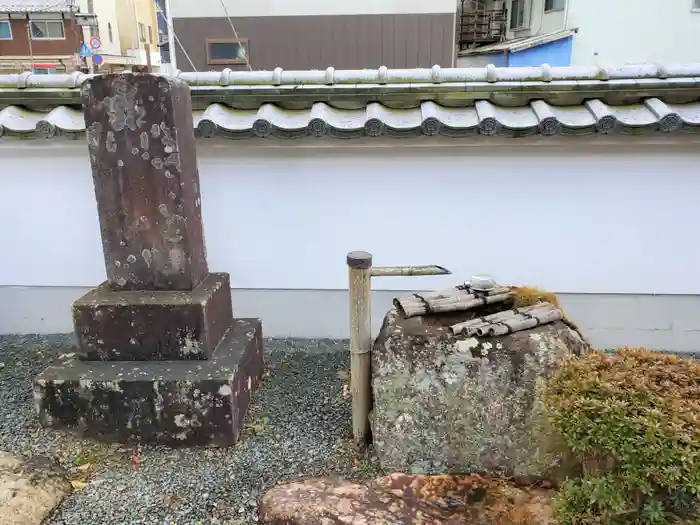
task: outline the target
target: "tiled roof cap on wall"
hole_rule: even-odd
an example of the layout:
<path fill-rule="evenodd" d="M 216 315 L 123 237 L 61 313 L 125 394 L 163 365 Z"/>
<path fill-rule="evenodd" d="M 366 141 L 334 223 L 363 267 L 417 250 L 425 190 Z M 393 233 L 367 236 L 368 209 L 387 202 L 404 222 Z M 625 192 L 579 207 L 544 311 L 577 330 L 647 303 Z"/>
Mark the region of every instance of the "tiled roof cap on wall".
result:
<path fill-rule="evenodd" d="M 177 71 L 175 75 L 194 87 L 205 86 L 287 86 L 320 85 L 389 85 L 419 83 L 447 84 L 452 83 L 499 83 L 522 82 L 548 83 L 563 81 L 583 82 L 590 81 L 606 81 L 678 80 L 692 86 L 700 84 L 700 63 L 667 66 L 651 64 L 612 67 L 584 66 L 554 67 L 545 64 L 538 67 L 507 67 L 499 68 L 491 65 L 481 68 L 442 68 L 436 65 L 429 69 L 389 69 L 383 66 L 378 69 L 350 70 L 336 70 L 330 67 L 325 70 L 287 71 L 277 67 L 274 71 L 235 71 L 228 69 L 222 71 L 190 72 Z M 57 75 L 38 75 L 28 72 L 19 74 L 0 74 L 0 88 L 22 89 L 26 88 L 71 89 L 80 87 L 91 75 L 80 73 Z"/>
<path fill-rule="evenodd" d="M 314 104 L 310 109 L 286 110 L 272 104 L 265 104 L 256 110 L 235 109 L 219 104 L 212 104 L 204 111 L 193 114 L 193 125 L 199 136 L 231 138 L 263 138 L 271 136 L 288 138 L 332 136 L 338 138 L 436 136 L 464 137 L 482 135 L 493 136 L 502 135 L 516 137 L 540 134 L 545 136 L 598 134 L 602 135 L 656 133 L 700 132 L 700 102 L 684 104 L 668 104 L 657 98 L 647 98 L 643 103 L 626 106 L 610 106 L 599 100 L 590 100 L 579 106 L 565 107 L 553 106 L 543 101 L 534 101 L 523 107 L 505 108 L 483 100 L 468 108 L 448 108 L 429 101 L 421 103 L 419 107 L 408 109 L 393 109 L 378 103 L 371 103 L 359 110 L 341 110 L 321 102 Z M 78 137 L 85 131 L 83 112 L 62 105 L 47 113 L 34 112 L 14 106 L 0 110 L 0 135 L 31 138 Z"/>
<path fill-rule="evenodd" d="M 74 0 L 18 0 L 6 1 L 0 0 L 0 13 L 25 12 L 67 12 L 72 10 Z"/>

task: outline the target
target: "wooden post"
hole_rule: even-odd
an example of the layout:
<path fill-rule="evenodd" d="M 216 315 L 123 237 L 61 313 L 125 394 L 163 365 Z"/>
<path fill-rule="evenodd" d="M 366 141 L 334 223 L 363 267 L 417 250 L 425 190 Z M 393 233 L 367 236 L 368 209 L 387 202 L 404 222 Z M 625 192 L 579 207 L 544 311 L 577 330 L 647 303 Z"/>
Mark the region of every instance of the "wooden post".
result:
<path fill-rule="evenodd" d="M 144 47 L 145 47 L 146 63 L 146 70 L 147 74 L 152 72 L 152 68 L 151 53 L 150 46 L 147 42 Z"/>
<path fill-rule="evenodd" d="M 372 400 L 371 395 L 371 309 L 371 278 L 372 254 L 362 251 L 356 251 L 347 254 L 347 262 L 349 269 L 349 301 L 351 325 L 350 340 L 351 366 L 352 417 L 353 433 L 356 445 L 361 449 L 368 444 L 370 437 L 370 430 L 368 418 Z"/>

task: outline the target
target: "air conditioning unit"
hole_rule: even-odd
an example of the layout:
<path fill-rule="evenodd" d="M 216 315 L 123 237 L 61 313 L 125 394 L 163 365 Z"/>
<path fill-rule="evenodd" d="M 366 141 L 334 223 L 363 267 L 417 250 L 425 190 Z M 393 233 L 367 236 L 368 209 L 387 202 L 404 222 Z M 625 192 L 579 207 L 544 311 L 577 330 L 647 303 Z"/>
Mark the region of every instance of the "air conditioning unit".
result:
<path fill-rule="evenodd" d="M 75 13 L 74 16 L 76 22 L 79 26 L 88 27 L 94 27 L 98 26 L 98 19 L 96 14 L 92 13 Z"/>

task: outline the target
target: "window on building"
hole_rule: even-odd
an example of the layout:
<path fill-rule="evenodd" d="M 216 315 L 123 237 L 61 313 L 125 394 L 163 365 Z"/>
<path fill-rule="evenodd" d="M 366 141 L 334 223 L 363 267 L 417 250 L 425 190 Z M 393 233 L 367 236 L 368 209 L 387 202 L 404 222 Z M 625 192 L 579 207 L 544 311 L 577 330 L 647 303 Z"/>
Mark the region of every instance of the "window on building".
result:
<path fill-rule="evenodd" d="M 700 11 L 700 0 L 693 0 L 693 10 L 697 10 Z"/>
<path fill-rule="evenodd" d="M 108 31 L 108 38 L 110 43 L 113 43 L 113 32 L 111 23 L 108 23 L 107 27 Z"/>
<path fill-rule="evenodd" d="M 10 22 L 9 20 L 0 20 L 0 40 L 12 40 L 12 34 Z"/>
<path fill-rule="evenodd" d="M 207 60 L 209 65 L 245 64 L 248 53 L 248 43 L 247 39 L 236 40 L 222 39 L 207 39 Z"/>
<path fill-rule="evenodd" d="M 93 26 L 90 26 L 89 30 L 91 38 L 92 37 L 100 38 L 100 33 L 99 26 L 97 25 Z"/>
<path fill-rule="evenodd" d="M 526 27 L 526 0 L 512 0 L 511 5 L 510 25 L 510 29 L 520 29 Z"/>
<path fill-rule="evenodd" d="M 94 14 L 94 1 L 92 0 L 87 0 L 87 12 L 92 14 L 93 12 Z"/>
<path fill-rule="evenodd" d="M 34 67 L 33 70 L 34 73 L 37 74 L 47 75 L 56 74 L 56 68 L 54 67 Z"/>
<path fill-rule="evenodd" d="M 149 44 L 153 44 L 153 33 L 152 26 L 149 25 L 148 28 L 148 36 Z"/>
<path fill-rule="evenodd" d="M 566 3 L 567 0 L 545 0 L 545 6 L 544 8 L 545 12 L 561 10 L 565 9 Z M 696 0 L 696 1 L 700 1 L 700 0 Z"/>
<path fill-rule="evenodd" d="M 144 24 L 140 23 L 138 23 L 138 35 L 140 42 L 145 43 L 146 43 L 146 29 Z"/>
<path fill-rule="evenodd" d="M 63 21 L 44 21 L 32 20 L 30 23 L 30 30 L 31 38 L 36 40 L 43 39 L 65 39 L 64 25 Z"/>

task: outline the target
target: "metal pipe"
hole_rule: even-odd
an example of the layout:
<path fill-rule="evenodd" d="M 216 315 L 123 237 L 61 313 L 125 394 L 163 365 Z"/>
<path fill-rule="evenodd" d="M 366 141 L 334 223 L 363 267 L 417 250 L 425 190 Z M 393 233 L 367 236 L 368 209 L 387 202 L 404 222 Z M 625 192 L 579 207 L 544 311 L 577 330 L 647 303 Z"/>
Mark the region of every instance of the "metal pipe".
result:
<path fill-rule="evenodd" d="M 356 251 L 347 254 L 347 264 L 349 268 L 349 300 L 351 327 L 350 339 L 351 369 L 350 387 L 352 395 L 352 422 L 355 445 L 359 448 L 363 448 L 369 443 L 370 431 L 368 418 L 372 400 L 371 396 L 370 373 L 371 361 L 371 289 L 372 255 L 363 251 Z"/>
<path fill-rule="evenodd" d="M 397 266 L 375 267 L 370 268 L 372 277 L 389 276 L 418 276 L 441 275 L 449 275 L 453 272 L 445 268 L 437 265 L 424 265 L 420 266 Z"/>
<path fill-rule="evenodd" d="M 371 377 L 371 349 L 372 345 L 371 326 L 371 277 L 388 276 L 411 276 L 448 275 L 453 273 L 446 268 L 436 265 L 412 266 L 372 267 L 372 255 L 364 251 L 355 251 L 347 254 L 347 263 L 349 270 L 350 347 L 351 367 L 350 388 L 352 395 L 352 419 L 353 433 L 356 447 L 363 450 L 369 443 L 370 437 L 369 413 L 372 406 Z"/>

